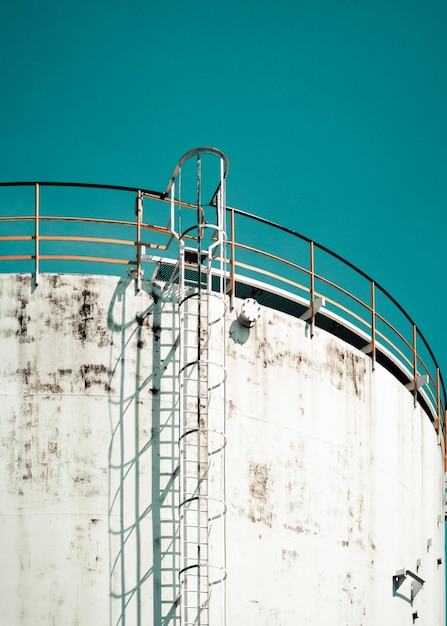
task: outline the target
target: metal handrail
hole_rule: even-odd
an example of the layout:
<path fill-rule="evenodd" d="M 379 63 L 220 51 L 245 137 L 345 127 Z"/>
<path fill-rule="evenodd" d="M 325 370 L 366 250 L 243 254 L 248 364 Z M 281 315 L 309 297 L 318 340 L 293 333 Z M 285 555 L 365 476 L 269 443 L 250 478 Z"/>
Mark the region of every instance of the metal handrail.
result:
<path fill-rule="evenodd" d="M 277 223 L 233 207 L 227 207 L 227 210 L 236 214 L 266 225 L 293 236 L 315 247 L 341 262 L 347 267 L 353 270 L 359 275 L 375 286 L 405 317 L 412 326 L 416 326 L 415 322 L 394 297 L 383 287 L 367 274 L 350 262 L 328 248 L 311 240 L 311 239 Z M 433 352 L 423 334 L 421 330 L 417 329 L 419 335 L 430 355 L 436 367 L 439 367 Z M 441 385 L 445 402 L 447 397 L 444 383 L 441 375 Z M 395 328 L 385 320 L 382 320 L 386 323 L 396 332 Z M 338 286 L 338 291 L 343 291 Z M 361 303 L 366 306 L 366 303 Z"/>
<path fill-rule="evenodd" d="M 225 207 L 230 224 L 228 243 L 230 257 L 228 265 L 228 292 L 234 297 L 236 268 L 281 283 L 287 292 L 293 296 L 296 290 L 307 293 L 310 297 L 311 323 L 315 322 L 313 303 L 315 297 L 322 296 L 321 289 L 315 290 L 315 280 L 326 286 L 365 310 L 365 319 L 336 299 L 325 296 L 328 304 L 335 308 L 346 321 L 350 319 L 364 325 L 371 337 L 371 357 L 375 360 L 377 339 L 388 346 L 394 356 L 413 376 L 413 395 L 418 398 L 417 376 L 421 373 L 427 374 L 429 380 L 427 394 L 437 417 L 436 429 L 445 445 L 447 397 L 444 381 L 434 354 L 423 334 L 409 315 L 390 293 L 367 274 L 339 255 L 303 235 L 269 220 L 232 207 Z M 34 210 L 32 215 L 0 216 L 0 225 L 14 222 L 19 226 L 25 222 L 34 223 L 34 234 L 19 232 L 0 235 L 0 245 L 4 242 L 34 241 L 34 252 L 29 254 L 21 254 L 16 249 L 12 255 L 0 255 L 0 266 L 2 261 L 33 261 L 37 284 L 41 261 L 54 261 L 63 260 L 126 265 L 136 269 L 137 276 L 141 276 L 141 266 L 149 261 L 144 253 L 146 249 L 155 249 L 168 252 L 173 239 L 172 227 L 168 218 L 165 227 L 142 221 L 142 203 L 146 200 L 165 203 L 170 201 L 166 192 L 124 186 L 58 182 L 0 182 L 0 189 L 8 187 L 30 187 L 35 189 Z M 105 217 L 84 217 L 45 215 L 41 208 L 40 190 L 44 187 L 76 188 L 126 192 L 134 195 L 136 204 L 135 219 L 112 219 Z M 292 260 L 282 258 L 268 249 L 268 241 L 265 250 L 244 243 L 244 231 L 240 228 L 236 233 L 236 219 L 249 220 L 252 232 L 258 223 L 265 225 L 278 235 L 289 236 L 306 244 L 309 248 L 309 268 Z M 370 285 L 371 300 L 367 302 L 335 282 L 331 277 L 316 272 L 315 250 L 338 261 Z M 99 246 L 107 244 L 136 248 L 133 258 L 114 258 L 98 255 L 62 254 L 42 254 L 40 243 L 45 241 L 85 242 Z M 45 234 L 40 233 L 40 225 L 45 222 L 58 223 L 103 225 L 133 229 L 133 237 L 96 237 L 73 233 L 69 235 Z M 377 310 L 376 303 L 377 294 L 381 294 L 387 304 L 404 317 L 412 332 L 412 339 L 408 340 L 400 329 L 391 322 L 388 316 Z M 302 285 L 300 281 L 286 276 L 287 271 L 305 275 L 310 285 Z M 253 255 L 257 262 L 248 263 L 237 255 Z M 280 263 L 285 271 L 273 272 L 270 268 L 273 263 Z M 420 345 L 431 360 L 431 367 L 422 359 Z M 153 243 L 154 235 L 167 238 L 165 243 Z M 386 333 L 376 328 L 377 321 L 384 325 Z M 261 267 L 262 263 L 271 265 L 269 269 Z M 401 342 L 403 347 L 396 346 L 396 341 Z M 447 465 L 446 445 L 444 451 Z"/>

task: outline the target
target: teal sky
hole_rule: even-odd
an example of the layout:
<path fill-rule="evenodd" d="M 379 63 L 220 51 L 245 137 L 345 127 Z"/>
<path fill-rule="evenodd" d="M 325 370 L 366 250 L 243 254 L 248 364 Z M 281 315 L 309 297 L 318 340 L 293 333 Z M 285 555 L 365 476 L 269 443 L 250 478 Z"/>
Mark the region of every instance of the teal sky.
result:
<path fill-rule="evenodd" d="M 177 159 L 190 148 L 211 144 L 225 151 L 231 162 L 227 203 L 286 225 L 339 253 L 373 277 L 399 301 L 423 330 L 447 378 L 446 293 L 444 286 L 447 257 L 445 241 L 447 194 L 447 3 L 443 0 L 350 0 L 205 1 L 153 0 L 115 1 L 3 0 L 0 6 L 0 181 L 39 180 L 91 182 L 164 189 Z"/>

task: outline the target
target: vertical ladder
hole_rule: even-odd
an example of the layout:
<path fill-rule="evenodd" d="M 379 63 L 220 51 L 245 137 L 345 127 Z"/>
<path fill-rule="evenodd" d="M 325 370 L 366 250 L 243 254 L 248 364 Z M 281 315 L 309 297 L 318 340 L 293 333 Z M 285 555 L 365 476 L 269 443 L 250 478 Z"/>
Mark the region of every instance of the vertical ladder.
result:
<path fill-rule="evenodd" d="M 226 267 L 225 252 L 225 179 L 229 166 L 224 154 L 212 148 L 199 148 L 188 153 L 180 160 L 166 191 L 171 197 L 171 227 L 179 243 L 178 273 L 179 277 L 179 404 L 180 426 L 179 442 L 180 472 L 179 520 L 180 524 L 180 597 L 182 626 L 225 626 L 225 512 L 225 308 Z M 201 158 L 203 153 L 213 154 L 219 158 L 219 184 L 208 209 L 203 209 L 201 199 L 202 179 Z M 192 157 L 196 157 L 196 197 L 194 203 L 184 201 L 176 192 L 176 180 L 181 190 L 182 165 Z"/>
<path fill-rule="evenodd" d="M 153 385 L 153 406 L 157 406 L 158 423 L 153 425 L 152 438 L 158 437 L 158 451 L 153 449 L 153 455 L 158 453 L 158 457 L 152 460 L 153 468 L 158 466 L 158 471 L 153 473 L 153 506 L 152 510 L 154 546 L 154 554 L 158 551 L 157 568 L 154 567 L 154 597 L 159 589 L 159 604 L 154 603 L 153 614 L 154 623 L 174 625 L 179 624 L 179 610 L 177 606 L 179 594 L 178 568 L 180 555 L 179 550 L 179 522 L 176 514 L 179 496 L 178 483 L 178 421 L 177 417 L 178 401 L 178 325 L 177 302 L 171 296 L 168 284 L 167 289 L 163 292 L 155 308 L 153 320 L 154 343 L 153 348 L 153 362 L 159 366 L 154 370 Z"/>

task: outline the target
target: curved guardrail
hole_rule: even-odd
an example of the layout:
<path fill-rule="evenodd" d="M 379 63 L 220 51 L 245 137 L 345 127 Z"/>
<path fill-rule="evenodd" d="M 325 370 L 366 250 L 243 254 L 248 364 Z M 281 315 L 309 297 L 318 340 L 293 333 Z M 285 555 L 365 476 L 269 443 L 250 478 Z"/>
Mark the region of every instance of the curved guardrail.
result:
<path fill-rule="evenodd" d="M 227 291 L 229 295 L 251 296 L 266 304 L 283 309 L 308 321 L 311 329 L 317 325 L 343 337 L 371 356 L 372 366 L 378 361 L 387 366 L 422 404 L 433 422 L 443 448 L 447 469 L 446 438 L 446 389 L 436 358 L 423 334 L 408 314 L 387 291 L 366 274 L 332 251 L 291 230 L 270 221 L 227 206 L 228 233 L 227 250 Z M 0 183 L 0 272 L 31 272 L 38 284 L 40 272 L 63 272 L 116 274 L 120 266 L 127 266 L 128 273 L 140 280 L 143 274 L 153 279 L 177 260 L 178 250 L 171 223 L 172 208 L 168 193 L 130 187 L 53 182 Z M 183 208 L 197 210 L 197 205 L 181 202 Z"/>

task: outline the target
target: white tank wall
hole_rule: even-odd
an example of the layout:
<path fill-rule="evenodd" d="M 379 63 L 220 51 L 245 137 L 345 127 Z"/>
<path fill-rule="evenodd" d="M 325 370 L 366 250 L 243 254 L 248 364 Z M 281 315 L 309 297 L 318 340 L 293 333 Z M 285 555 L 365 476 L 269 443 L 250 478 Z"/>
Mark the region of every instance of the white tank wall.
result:
<path fill-rule="evenodd" d="M 0 275 L 0 396 L 3 407 L 0 435 L 0 531 L 2 558 L 0 581 L 2 613 L 11 625 L 146 624 L 175 623 L 177 542 L 168 540 L 176 531 L 177 484 L 170 477 L 176 466 L 176 319 L 172 304 L 151 298 L 149 285 L 137 296 L 132 282 L 111 277 L 44 276 L 35 290 L 29 276 Z M 325 626 L 411 624 L 415 610 L 425 625 L 444 626 L 444 562 L 444 547 L 442 455 L 432 423 L 403 386 L 379 365 L 372 374 L 370 358 L 317 328 L 311 340 L 304 322 L 263 307 L 261 319 L 246 337 L 235 321 L 236 311 L 227 314 L 232 337 L 227 343 L 227 570 L 227 624 L 279 625 L 300 623 Z M 413 605 L 392 593 L 392 576 L 402 567 L 415 572 L 420 558 L 417 574 L 426 581 Z"/>
<path fill-rule="evenodd" d="M 2 562 L 0 585 L 2 612 L 11 626 L 117 624 L 123 612 L 122 603 L 129 623 L 152 623 L 152 580 L 141 583 L 145 573 L 152 569 L 151 468 L 151 447 L 135 456 L 151 439 L 151 359 L 141 358 L 148 342 L 152 353 L 150 317 L 141 325 L 136 322 L 136 314 L 141 313 L 142 298 L 135 298 L 129 283 L 102 277 L 42 277 L 39 286 L 33 291 L 30 277 L 0 276 L 1 360 L 0 393 L 3 410 L 1 425 L 1 503 L 0 530 Z M 137 474 L 144 477 L 145 484 L 137 485 Z M 145 392 L 138 391 L 142 380 L 145 384 Z M 138 570 L 141 585 L 135 585 Z M 143 307 L 151 301 L 146 294 Z M 138 596 L 145 596 L 138 608 Z M 124 544 L 125 560 L 120 558 Z"/>
<path fill-rule="evenodd" d="M 229 403 L 227 473 L 229 514 L 228 523 L 228 552 L 230 613 L 235 621 L 238 610 L 248 624 L 327 624 L 338 625 L 411 624 L 413 611 L 428 624 L 444 625 L 444 564 L 438 566 L 437 559 L 444 561 L 442 491 L 442 455 L 433 426 L 421 408 L 414 408 L 412 395 L 389 373 L 378 365 L 372 374 L 370 358 L 317 328 L 312 339 L 307 336 L 305 323 L 266 308 L 245 345 L 229 344 Z M 427 581 L 412 605 L 392 593 L 392 575 L 405 567 Z M 399 591 L 405 595 L 407 583 Z"/>

